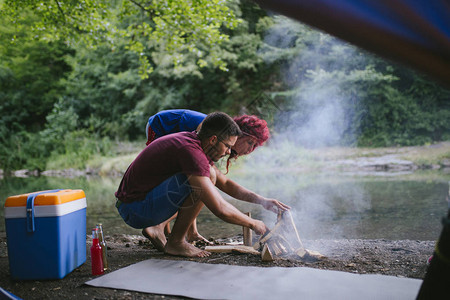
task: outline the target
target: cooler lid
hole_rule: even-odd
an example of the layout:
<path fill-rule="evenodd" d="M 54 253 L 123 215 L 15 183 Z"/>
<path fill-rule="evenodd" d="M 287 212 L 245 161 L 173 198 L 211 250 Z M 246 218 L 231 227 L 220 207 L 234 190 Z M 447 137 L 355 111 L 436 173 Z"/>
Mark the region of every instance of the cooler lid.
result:
<path fill-rule="evenodd" d="M 44 193 L 37 195 L 34 201 L 34 206 L 47 205 L 58 205 L 81 199 L 86 198 L 84 191 L 80 189 L 73 190 L 71 189 L 65 189 L 55 192 Z M 44 191 L 40 191 L 26 194 L 11 196 L 6 199 L 5 203 L 5 207 L 18 207 L 27 205 L 27 198 L 30 194 L 46 192 Z"/>

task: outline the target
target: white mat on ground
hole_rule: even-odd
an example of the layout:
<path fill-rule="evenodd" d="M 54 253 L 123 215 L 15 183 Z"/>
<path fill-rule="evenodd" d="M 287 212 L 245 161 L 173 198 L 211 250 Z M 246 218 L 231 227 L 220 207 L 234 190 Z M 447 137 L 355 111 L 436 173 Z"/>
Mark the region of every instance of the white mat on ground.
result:
<path fill-rule="evenodd" d="M 86 282 L 86 285 L 158 294 L 182 296 L 201 299 L 330 299 L 384 299 L 416 299 L 422 280 L 381 275 L 358 274 L 301 267 L 290 268 L 276 267 L 250 267 L 219 264 L 209 264 L 186 261 L 164 260 L 150 259 L 121 269 Z"/>

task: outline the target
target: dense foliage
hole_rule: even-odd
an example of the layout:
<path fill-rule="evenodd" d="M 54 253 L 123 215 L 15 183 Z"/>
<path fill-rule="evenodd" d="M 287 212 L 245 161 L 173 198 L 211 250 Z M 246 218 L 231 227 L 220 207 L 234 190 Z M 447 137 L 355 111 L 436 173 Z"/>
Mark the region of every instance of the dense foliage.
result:
<path fill-rule="evenodd" d="M 231 114 L 256 113 L 267 119 L 274 134 L 289 133 L 289 137 L 304 146 L 343 145 L 371 146 L 414 145 L 450 140 L 450 91 L 406 68 L 373 56 L 321 32 L 279 16 L 271 16 L 250 1 L 187 1 L 82 1 L 54 2 L 0 0 L 5 21 L 0 26 L 0 169 L 45 169 L 52 165 L 63 167 L 82 167 L 87 160 L 100 155 L 112 155 L 113 141 L 128 140 L 143 140 L 145 124 L 148 116 L 162 109 L 175 108 L 188 108 L 205 112 L 222 110 Z"/>
<path fill-rule="evenodd" d="M 232 11 L 220 0 L 200 0 L 154 1 L 120 0 L 115 1 L 101 0 L 47 1 L 33 0 L 3 0 L 1 15 L 6 20 L 10 21 L 13 26 L 20 28 L 24 27 L 31 31 L 34 38 L 46 41 L 62 41 L 74 48 L 78 48 L 80 44 L 91 49 L 104 45 L 114 50 L 119 40 L 124 40 L 128 50 L 139 55 L 141 75 L 145 78 L 153 69 L 152 60 L 160 65 L 179 66 L 183 67 L 193 62 L 200 67 L 211 64 L 225 70 L 225 65 L 216 51 L 221 43 L 227 40 L 228 36 L 222 33 L 220 27 L 233 29 L 239 23 Z M 22 11 L 32 11 L 36 17 L 35 21 L 30 23 L 27 15 Z"/>

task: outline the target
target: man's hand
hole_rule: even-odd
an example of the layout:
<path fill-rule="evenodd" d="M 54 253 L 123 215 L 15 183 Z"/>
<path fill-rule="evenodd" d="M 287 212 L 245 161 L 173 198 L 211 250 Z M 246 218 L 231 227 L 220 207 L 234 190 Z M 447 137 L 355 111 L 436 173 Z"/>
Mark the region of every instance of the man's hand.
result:
<path fill-rule="evenodd" d="M 273 212 L 277 213 L 280 211 L 285 211 L 290 209 L 291 208 L 287 205 L 275 199 L 271 199 L 265 198 L 264 199 L 261 203 L 261 204 L 264 208 Z"/>
<path fill-rule="evenodd" d="M 251 229 L 255 231 L 258 235 L 262 235 L 268 230 L 269 230 L 265 224 L 261 221 L 259 220 L 255 220 L 254 218 L 254 223 Z"/>

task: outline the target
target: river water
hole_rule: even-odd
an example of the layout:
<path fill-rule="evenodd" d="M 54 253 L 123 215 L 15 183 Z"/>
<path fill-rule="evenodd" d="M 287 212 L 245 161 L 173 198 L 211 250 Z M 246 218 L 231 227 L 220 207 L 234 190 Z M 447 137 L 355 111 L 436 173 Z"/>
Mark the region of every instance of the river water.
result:
<path fill-rule="evenodd" d="M 291 172 L 244 172 L 240 171 L 227 176 L 261 195 L 278 199 L 291 206 L 294 219 L 301 238 L 310 239 L 390 239 L 436 240 L 441 230 L 440 220 L 447 212 L 448 204 L 446 200 L 449 189 L 450 175 L 440 171 L 416 172 L 411 174 L 377 173 L 363 175 L 344 173 L 299 174 Z M 5 200 L 8 196 L 50 189 L 84 189 L 87 199 L 87 232 L 98 222 L 104 223 L 105 234 L 121 233 L 139 234 L 140 231 L 127 226 L 119 216 L 114 206 L 115 201 L 114 194 L 120 181 L 120 177 L 87 177 L 65 178 L 40 176 L 23 178 L 11 177 L 0 179 L 0 218 L 4 220 L 3 208 Z M 198 218 L 199 231 L 206 237 L 220 238 L 233 236 L 242 232 L 242 228 L 221 221 L 204 207 Z M 263 209 L 259 206 L 235 200 L 223 194 L 223 197 L 244 212 L 251 212 L 253 216 L 264 220 L 270 229 L 276 221 L 276 215 Z M 6 231 L 3 220 L 0 224 L 0 232 Z"/>

